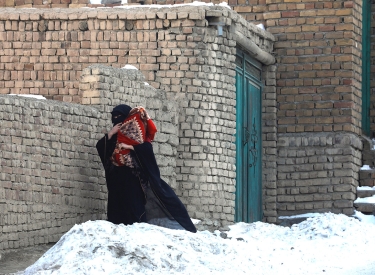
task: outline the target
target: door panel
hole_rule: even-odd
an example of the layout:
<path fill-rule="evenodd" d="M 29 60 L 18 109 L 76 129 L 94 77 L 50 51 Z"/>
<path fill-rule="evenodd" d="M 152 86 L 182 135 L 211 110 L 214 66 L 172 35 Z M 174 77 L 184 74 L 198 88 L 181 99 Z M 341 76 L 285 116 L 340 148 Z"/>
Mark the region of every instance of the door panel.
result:
<path fill-rule="evenodd" d="M 236 137 L 237 154 L 236 161 L 237 173 L 236 182 L 236 221 L 252 222 L 262 220 L 262 191 L 261 156 L 261 96 L 260 77 L 256 73 L 258 69 L 245 60 L 245 62 L 236 62 L 237 66 L 236 75 L 236 99 L 237 123 L 236 128 L 237 132 Z"/>
<path fill-rule="evenodd" d="M 371 11 L 371 0 L 364 0 L 362 8 L 362 26 L 363 24 L 362 31 L 362 130 L 364 135 L 371 137 L 370 116 L 371 78 Z"/>
<path fill-rule="evenodd" d="M 249 222 L 261 220 L 262 207 L 261 194 L 262 185 L 261 170 L 261 146 L 260 148 L 261 140 L 261 111 L 260 107 L 261 101 L 260 92 L 260 88 L 248 81 L 248 93 L 249 97 L 248 106 L 248 113 L 247 115 L 249 119 L 248 124 L 250 135 L 248 143 L 247 153 L 248 161 L 248 180 L 250 188 L 248 195 L 248 220 Z"/>

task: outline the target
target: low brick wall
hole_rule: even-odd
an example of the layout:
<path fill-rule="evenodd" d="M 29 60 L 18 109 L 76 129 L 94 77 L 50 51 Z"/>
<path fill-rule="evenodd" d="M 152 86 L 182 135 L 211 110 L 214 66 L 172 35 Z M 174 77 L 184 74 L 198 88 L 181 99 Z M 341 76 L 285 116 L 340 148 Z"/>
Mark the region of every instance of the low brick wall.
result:
<path fill-rule="evenodd" d="M 103 180 L 102 173 L 95 147 L 95 141 L 100 128 L 101 115 L 99 111 L 92 107 L 53 101 L 40 100 L 9 96 L 0 96 L 0 137 L 1 172 L 0 185 L 0 249 L 17 248 L 56 241 L 75 224 L 91 219 L 105 219 L 105 208 L 106 188 Z"/>
<path fill-rule="evenodd" d="M 277 171 L 278 171 L 277 206 L 279 215 L 292 215 L 311 212 L 325 212 L 342 213 L 350 215 L 354 214 L 353 202 L 356 198 L 356 189 L 359 179 L 358 173 L 362 162 L 362 142 L 360 138 L 354 134 L 344 133 L 321 133 L 317 134 L 308 134 L 280 135 L 278 139 L 278 149 L 279 153 Z"/>
<path fill-rule="evenodd" d="M 0 151 L 1 163 L 0 186 L 0 250 L 11 249 L 56 241 L 75 224 L 90 220 L 105 219 L 107 191 L 104 178 L 104 172 L 95 148 L 96 141 L 111 127 L 109 111 L 117 104 L 124 103 L 134 106 L 143 105 L 148 109 L 158 128 L 154 147 L 161 170 L 162 177 L 177 190 L 175 178 L 176 157 L 178 141 L 177 113 L 178 109 L 176 101 L 167 99 L 166 94 L 149 86 L 145 85 L 143 76 L 139 71 L 116 69 L 100 66 L 85 69 L 85 76 L 82 80 L 83 88 L 90 80 L 92 72 L 103 81 L 95 81 L 97 87 L 113 86 L 116 81 L 120 85 L 115 89 L 108 89 L 96 106 L 87 106 L 56 101 L 31 99 L 6 95 L 0 96 Z"/>

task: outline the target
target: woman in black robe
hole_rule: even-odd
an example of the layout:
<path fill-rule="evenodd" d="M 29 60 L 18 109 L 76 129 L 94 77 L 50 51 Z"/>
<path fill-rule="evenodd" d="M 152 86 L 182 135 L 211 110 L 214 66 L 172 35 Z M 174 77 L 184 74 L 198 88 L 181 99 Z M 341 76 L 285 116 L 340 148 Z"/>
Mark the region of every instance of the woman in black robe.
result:
<path fill-rule="evenodd" d="M 117 224 L 121 223 L 128 225 L 138 222 L 146 222 L 171 228 L 187 230 L 191 232 L 196 232 L 196 228 L 191 221 L 185 207 L 168 184 L 160 178 L 160 172 L 153 151 L 151 142 L 146 141 L 138 145 L 133 145 L 122 144 L 123 149 L 130 149 L 132 158 L 136 161 L 136 167 L 132 168 L 125 166 L 117 166 L 112 163 L 111 158 L 116 146 L 117 140 L 117 135 L 122 123 L 128 116 L 132 108 L 123 104 L 114 108 L 112 112 L 111 111 L 113 127 L 108 134 L 98 141 L 96 147 L 99 155 L 104 166 L 108 192 L 108 202 L 107 213 L 108 221 Z"/>

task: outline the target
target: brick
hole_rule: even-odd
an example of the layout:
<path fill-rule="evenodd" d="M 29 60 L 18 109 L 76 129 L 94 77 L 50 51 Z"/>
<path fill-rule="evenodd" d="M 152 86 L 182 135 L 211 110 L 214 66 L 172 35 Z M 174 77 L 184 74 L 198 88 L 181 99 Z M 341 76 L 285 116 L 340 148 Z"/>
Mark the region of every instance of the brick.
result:
<path fill-rule="evenodd" d="M 338 16 L 351 15 L 352 13 L 352 9 L 343 9 L 335 11 L 335 15 Z"/>
<path fill-rule="evenodd" d="M 337 15 L 336 13 L 337 11 L 329 9 L 323 9 L 321 10 L 317 10 L 317 16 L 332 16 L 336 14 Z"/>
<path fill-rule="evenodd" d="M 281 17 L 296 17 L 300 16 L 300 12 L 298 11 L 284 11 L 286 12 L 281 12 Z"/>
<path fill-rule="evenodd" d="M 235 6 L 234 8 L 234 12 L 235 11 L 239 13 L 247 13 L 252 12 L 252 9 L 254 9 L 250 6 Z"/>
<path fill-rule="evenodd" d="M 270 12 L 268 13 L 264 13 L 263 16 L 265 20 L 274 19 L 281 18 L 281 12 Z"/>

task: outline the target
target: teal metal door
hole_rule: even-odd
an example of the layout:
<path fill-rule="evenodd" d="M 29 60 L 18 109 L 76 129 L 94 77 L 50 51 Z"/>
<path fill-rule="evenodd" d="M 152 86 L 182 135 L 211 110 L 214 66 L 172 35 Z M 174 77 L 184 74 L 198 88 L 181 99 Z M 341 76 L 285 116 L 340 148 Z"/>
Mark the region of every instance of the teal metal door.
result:
<path fill-rule="evenodd" d="M 362 11 L 362 128 L 363 134 L 371 137 L 370 118 L 370 110 L 371 80 L 371 17 L 372 13 L 371 4 L 371 0 L 363 0 Z"/>
<path fill-rule="evenodd" d="M 239 50 L 237 50 L 236 67 L 236 166 L 237 171 L 236 180 L 236 192 L 235 217 L 236 221 L 251 222 L 260 221 L 262 217 L 262 163 L 261 158 L 262 154 L 261 137 L 261 64 L 251 59 Z"/>

